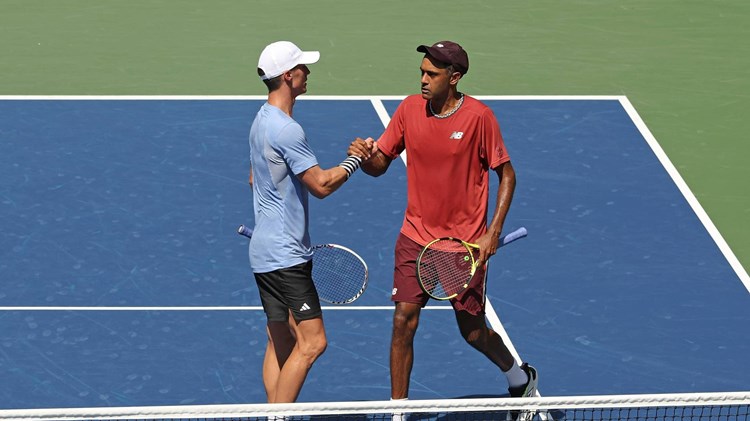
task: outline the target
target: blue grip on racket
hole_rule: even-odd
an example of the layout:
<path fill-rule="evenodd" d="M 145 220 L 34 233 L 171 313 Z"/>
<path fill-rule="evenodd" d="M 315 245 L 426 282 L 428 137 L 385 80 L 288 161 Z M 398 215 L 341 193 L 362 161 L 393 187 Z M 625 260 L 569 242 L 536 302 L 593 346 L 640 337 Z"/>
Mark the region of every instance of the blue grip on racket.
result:
<path fill-rule="evenodd" d="M 240 225 L 238 229 L 238 232 L 239 234 L 247 237 L 250 238 L 252 237 L 253 230 L 243 225 Z"/>
<path fill-rule="evenodd" d="M 500 246 L 506 245 L 516 240 L 527 236 L 527 229 L 524 227 L 520 227 L 514 231 L 500 238 Z"/>

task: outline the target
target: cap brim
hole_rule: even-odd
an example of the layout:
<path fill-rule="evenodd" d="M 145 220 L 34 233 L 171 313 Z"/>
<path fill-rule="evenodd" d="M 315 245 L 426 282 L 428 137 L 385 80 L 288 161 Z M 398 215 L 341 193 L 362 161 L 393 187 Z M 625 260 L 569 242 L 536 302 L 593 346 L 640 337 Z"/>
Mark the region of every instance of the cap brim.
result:
<path fill-rule="evenodd" d="M 439 61 L 446 64 L 451 64 L 450 58 L 446 57 L 440 49 L 435 48 L 431 46 L 424 45 L 420 45 L 416 50 L 423 53 L 428 54 Z"/>
<path fill-rule="evenodd" d="M 302 54 L 299 59 L 299 64 L 312 64 L 318 62 L 320 58 L 320 52 L 318 51 L 303 51 Z"/>

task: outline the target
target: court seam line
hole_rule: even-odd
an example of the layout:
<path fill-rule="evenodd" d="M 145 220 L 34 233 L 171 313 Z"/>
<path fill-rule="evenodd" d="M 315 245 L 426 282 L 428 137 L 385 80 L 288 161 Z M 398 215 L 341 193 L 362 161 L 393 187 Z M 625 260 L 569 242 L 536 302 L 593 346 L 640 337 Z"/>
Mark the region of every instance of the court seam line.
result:
<path fill-rule="evenodd" d="M 667 155 L 627 97 L 621 97 L 620 103 L 652 150 L 661 164 L 667 172 L 707 231 L 747 290 L 750 294 L 750 277 L 738 259 L 709 216 Z"/>

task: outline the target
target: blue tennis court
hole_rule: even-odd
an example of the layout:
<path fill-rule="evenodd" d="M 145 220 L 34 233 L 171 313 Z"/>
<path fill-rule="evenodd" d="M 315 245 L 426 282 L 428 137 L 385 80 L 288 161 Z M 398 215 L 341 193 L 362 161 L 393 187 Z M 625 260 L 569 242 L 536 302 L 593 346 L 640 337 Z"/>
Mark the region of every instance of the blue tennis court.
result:
<path fill-rule="evenodd" d="M 255 403 L 265 402 L 260 372 L 265 343 L 265 321 L 248 263 L 246 239 L 235 234 L 238 224 L 252 224 L 252 203 L 248 177 L 248 130 L 262 97 L 0 98 L 0 389 L 0 408 L 23 408 Z M 496 112 L 517 173 L 518 187 L 505 228 L 528 227 L 529 237 L 503 249 L 490 263 L 487 316 L 495 328 L 507 335 L 520 358 L 538 367 L 543 396 L 734 391 L 750 388 L 750 280 L 625 97 L 481 97 Z M 312 369 L 299 401 L 386 400 L 389 396 L 388 357 L 390 339 L 392 251 L 406 205 L 406 167 L 395 161 L 386 175 L 375 179 L 358 172 L 343 188 L 325 200 L 312 199 L 311 232 L 314 243 L 333 242 L 353 248 L 368 262 L 371 280 L 365 295 L 353 305 L 325 309 L 329 348 Z M 462 341 L 449 308 L 435 302 L 424 312 L 417 337 L 411 399 L 499 396 L 507 394 L 505 378 L 491 364 Z M 323 167 L 338 165 L 353 137 L 378 136 L 400 101 L 394 97 L 309 97 L 296 104 L 295 113 Z"/>

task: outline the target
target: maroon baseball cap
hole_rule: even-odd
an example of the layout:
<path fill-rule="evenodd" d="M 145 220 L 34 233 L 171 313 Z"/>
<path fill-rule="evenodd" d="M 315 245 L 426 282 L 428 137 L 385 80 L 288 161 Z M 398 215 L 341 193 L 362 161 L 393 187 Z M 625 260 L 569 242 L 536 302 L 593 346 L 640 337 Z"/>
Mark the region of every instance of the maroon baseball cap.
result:
<path fill-rule="evenodd" d="M 466 51 L 457 43 L 450 41 L 441 41 L 430 46 L 424 45 L 420 45 L 417 49 L 418 52 L 426 53 L 442 63 L 453 65 L 456 71 L 457 71 L 464 75 L 468 72 L 469 63 Z"/>

